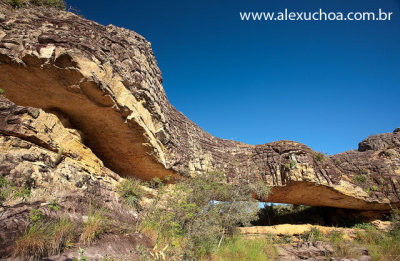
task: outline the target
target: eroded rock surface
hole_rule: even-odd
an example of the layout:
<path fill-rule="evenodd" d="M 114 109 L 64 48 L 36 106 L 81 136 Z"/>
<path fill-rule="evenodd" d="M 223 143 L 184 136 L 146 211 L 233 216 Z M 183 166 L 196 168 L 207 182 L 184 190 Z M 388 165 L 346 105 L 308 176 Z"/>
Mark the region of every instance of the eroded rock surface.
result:
<path fill-rule="evenodd" d="M 35 107 L 56 115 L 66 128 L 77 130 L 60 135 L 58 145 L 49 145 L 54 154 L 64 146 L 68 156 L 81 155 L 83 164 L 89 165 L 95 171 L 105 166 L 122 176 L 134 176 L 146 179 L 171 175 L 189 177 L 207 171 L 224 171 L 229 182 L 239 182 L 243 178 L 261 179 L 268 185 L 273 187 L 271 196 L 260 200 L 275 202 L 358 209 L 388 209 L 399 204 L 400 176 L 399 131 L 371 137 L 360 143 L 359 151 L 351 151 L 332 156 L 321 156 L 305 145 L 291 141 L 280 141 L 255 146 L 217 138 L 204 131 L 178 111 L 169 103 L 162 86 L 162 77 L 149 42 L 135 32 L 110 25 L 103 26 L 68 12 L 35 7 L 12 10 L 3 3 L 0 10 L 4 15 L 0 27 L 0 87 L 6 91 L 7 98 L 16 104 L 26 107 Z M 8 140 L 23 136 L 28 130 L 20 129 L 14 132 L 8 113 L 13 104 L 5 102 L 1 119 L 2 146 L 7 148 L 2 152 L 11 154 Z M 84 146 L 80 149 L 68 141 L 68 135 L 76 137 L 96 155 L 89 155 Z M 39 134 L 47 128 L 37 123 Z"/>

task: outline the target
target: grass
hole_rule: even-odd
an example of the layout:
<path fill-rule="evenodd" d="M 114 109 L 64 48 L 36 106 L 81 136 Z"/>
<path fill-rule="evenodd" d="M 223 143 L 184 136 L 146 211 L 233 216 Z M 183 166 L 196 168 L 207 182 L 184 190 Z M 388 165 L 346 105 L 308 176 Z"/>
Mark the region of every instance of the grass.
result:
<path fill-rule="evenodd" d="M 60 206 L 57 199 L 53 199 L 53 201 L 52 199 L 47 207 L 49 210 L 54 211 L 56 212 L 60 210 Z"/>
<path fill-rule="evenodd" d="M 363 184 L 367 181 L 367 177 L 364 175 L 355 175 L 353 179 L 358 183 Z"/>
<path fill-rule="evenodd" d="M 320 152 L 316 152 L 315 154 L 314 152 L 314 159 L 318 162 L 323 162 L 325 160 L 325 156 L 324 154 Z"/>
<path fill-rule="evenodd" d="M 29 5 L 44 6 L 54 8 L 61 10 L 65 10 L 66 6 L 65 2 L 62 0 L 8 0 L 8 2 L 12 7 L 16 9 L 19 8 Z"/>
<path fill-rule="evenodd" d="M 109 222 L 109 218 L 105 215 L 106 213 L 106 209 L 102 208 L 97 208 L 93 207 L 90 203 L 88 217 L 86 222 L 84 224 L 83 231 L 80 238 L 83 243 L 88 244 L 92 243 L 100 235 L 108 230 L 110 221 Z"/>
<path fill-rule="evenodd" d="M 41 257 L 59 254 L 64 249 L 69 246 L 74 237 L 74 227 L 72 222 L 67 219 L 61 218 L 58 220 L 37 220 L 27 228 L 21 237 L 16 240 L 16 246 L 14 250 L 14 256 L 24 259 L 40 259 Z"/>
<path fill-rule="evenodd" d="M 71 246 L 73 242 L 77 242 L 79 234 L 75 232 L 81 230 L 80 226 L 82 225 L 80 222 L 73 222 L 67 218 L 51 219 L 43 214 L 43 212 L 39 209 L 31 209 L 29 217 L 30 225 L 26 228 L 24 232 L 16 241 L 16 246 L 14 249 L 14 257 L 18 257 L 23 260 L 39 260 L 43 257 L 55 255 L 59 254 L 65 249 Z M 105 216 L 106 210 L 103 208 L 95 208 L 90 203 L 88 217 L 87 221 L 83 224 L 83 229 L 80 237 L 82 244 L 90 244 L 100 235 L 108 230 L 109 224 L 109 219 Z M 55 205 L 57 201 L 51 201 Z"/>
<path fill-rule="evenodd" d="M 360 254 L 355 251 L 353 246 L 350 242 L 346 242 L 343 237 L 344 235 L 342 231 L 333 231 L 329 233 L 328 238 L 329 241 L 332 245 L 334 251 L 332 255 L 333 257 L 350 258 L 358 258 Z"/>
<path fill-rule="evenodd" d="M 359 250 L 357 253 L 357 247 L 361 246 L 366 248 L 373 261 L 387 261 L 400 260 L 400 230 L 398 227 L 390 232 L 380 231 L 368 223 L 354 225 L 354 228 L 358 229 L 356 233 L 356 239 L 352 242 L 345 241 L 343 238 L 343 233 L 339 231 L 334 231 L 329 234 L 329 240 L 335 250 L 332 256 L 346 258 L 356 258 L 360 255 Z"/>
<path fill-rule="evenodd" d="M 140 181 L 136 179 L 131 178 L 129 179 L 124 180 L 119 184 L 118 189 L 118 191 L 121 196 L 125 201 L 126 204 L 130 206 L 135 206 L 133 207 L 139 208 L 139 201 L 143 196 L 145 193 L 144 189 L 141 187 L 141 183 Z"/>
<path fill-rule="evenodd" d="M 367 247 L 369 253 L 373 261 L 387 261 L 400 260 L 400 229 L 395 230 L 391 232 L 385 232 L 370 228 L 363 230 L 357 232 L 357 242 Z"/>
<path fill-rule="evenodd" d="M 226 240 L 216 252 L 211 256 L 211 260 L 220 261 L 240 261 L 244 260 L 261 261 L 272 260 L 277 257 L 277 250 L 273 245 L 271 241 L 264 238 L 250 239 L 243 238 L 243 237 L 236 236 Z"/>
<path fill-rule="evenodd" d="M 27 178 L 23 187 L 19 187 L 15 186 L 12 182 L 1 176 L 0 177 L 0 203 L 9 199 L 15 199 L 20 198 L 25 199 L 30 196 L 30 194 L 31 190 L 30 190 L 32 183 L 31 179 Z"/>
<path fill-rule="evenodd" d="M 313 243 L 318 241 L 322 241 L 324 239 L 324 235 L 319 229 L 312 227 L 310 230 L 301 235 L 300 234 L 300 238 L 304 240 L 306 242 L 313 242 Z"/>

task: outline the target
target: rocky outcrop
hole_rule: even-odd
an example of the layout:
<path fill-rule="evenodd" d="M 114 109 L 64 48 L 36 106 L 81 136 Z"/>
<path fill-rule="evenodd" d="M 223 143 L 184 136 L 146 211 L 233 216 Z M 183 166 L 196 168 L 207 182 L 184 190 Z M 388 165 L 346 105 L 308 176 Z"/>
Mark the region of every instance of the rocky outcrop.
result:
<path fill-rule="evenodd" d="M 70 218 L 81 220 L 84 211 L 90 199 L 99 200 L 110 208 L 121 208 L 115 186 L 120 178 L 110 170 L 103 166 L 102 162 L 93 154 L 91 150 L 81 143 L 81 136 L 74 130 L 65 128 L 55 115 L 47 113 L 40 109 L 17 106 L 0 95 L 0 176 L 11 182 L 17 187 L 24 187 L 29 190 L 29 197 L 8 198 L 5 203 L 0 205 L 0 257 L 11 254 L 15 243 L 15 239 L 26 229 L 30 209 L 42 207 L 47 210 L 46 203 L 56 199 Z M 6 190 L 1 183 L 0 188 L 2 193 Z M 115 211 L 114 218 L 118 215 L 118 211 Z M 4 195 L 0 193 L 0 200 Z"/>
<path fill-rule="evenodd" d="M 1 5 L 0 45 L 0 88 L 4 89 L 10 102 L 3 102 L 1 130 L 5 154 L 12 153 L 6 139 L 23 139 L 38 145 L 44 143 L 55 155 L 62 147 L 64 156 L 73 161 L 81 156 L 81 163 L 101 176 L 103 165 L 122 176 L 134 176 L 144 179 L 169 176 L 188 177 L 207 171 L 224 171 L 229 182 L 239 182 L 243 179 L 261 179 L 272 188 L 273 193 L 263 201 L 322 206 L 377 210 L 386 209 L 399 204 L 400 161 L 399 152 L 400 132 L 389 133 L 367 139 L 361 143 L 359 151 L 351 151 L 332 156 L 321 155 L 304 145 L 293 141 L 280 141 L 255 146 L 217 138 L 204 131 L 175 109 L 168 101 L 162 86 L 162 78 L 149 42 L 134 32 L 113 26 L 103 26 L 68 12 L 35 7 L 12 10 L 5 4 Z M 28 138 L 32 133 L 22 125 L 14 131 L 12 116 L 14 103 L 27 111 L 21 121 L 31 117 L 39 136 L 51 126 L 43 122 L 56 120 L 52 115 L 56 115 L 67 130 L 61 134 L 57 129 L 52 140 L 42 140 L 38 143 Z M 31 107 L 43 109 L 38 117 L 29 114 Z M 43 113 L 48 119 L 40 118 Z"/>

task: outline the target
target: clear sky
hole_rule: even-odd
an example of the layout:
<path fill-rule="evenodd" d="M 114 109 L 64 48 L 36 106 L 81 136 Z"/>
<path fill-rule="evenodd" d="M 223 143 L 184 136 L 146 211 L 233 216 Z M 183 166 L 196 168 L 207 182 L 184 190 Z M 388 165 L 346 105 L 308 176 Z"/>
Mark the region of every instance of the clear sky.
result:
<path fill-rule="evenodd" d="M 67 0 L 68 4 L 78 9 L 84 17 L 105 25 L 112 24 L 136 31 L 150 41 L 164 79 L 164 87 L 171 103 L 180 111 L 208 132 L 221 138 L 232 139 L 251 144 L 260 144 L 282 139 L 302 142 L 314 149 L 332 154 L 356 148 L 359 141 L 372 134 L 392 131 L 400 125 L 400 0 L 208 0 L 182 0 L 178 1 L 154 0 L 129 1 L 125 0 L 103 0 L 89 1 Z M 254 11 L 280 11 L 286 8 L 292 11 L 316 11 L 320 8 L 333 12 L 368 11 L 377 12 L 379 8 L 394 13 L 391 21 L 289 21 L 285 22 L 241 21 L 239 12 Z"/>

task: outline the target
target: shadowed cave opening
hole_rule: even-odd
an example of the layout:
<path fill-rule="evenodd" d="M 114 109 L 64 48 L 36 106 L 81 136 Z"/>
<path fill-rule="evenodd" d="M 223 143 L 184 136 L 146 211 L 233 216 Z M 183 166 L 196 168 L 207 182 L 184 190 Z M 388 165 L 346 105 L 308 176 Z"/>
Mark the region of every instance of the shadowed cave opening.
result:
<path fill-rule="evenodd" d="M 270 203 L 259 203 L 260 208 L 258 215 L 258 220 L 253 221 L 251 225 L 258 226 L 271 226 L 283 224 L 296 224 L 301 225 L 306 224 L 335 227 L 344 227 L 348 228 L 353 227 L 357 224 L 370 222 L 377 219 L 385 221 L 390 220 L 390 211 L 375 211 L 357 210 L 340 208 L 316 206 Z"/>

